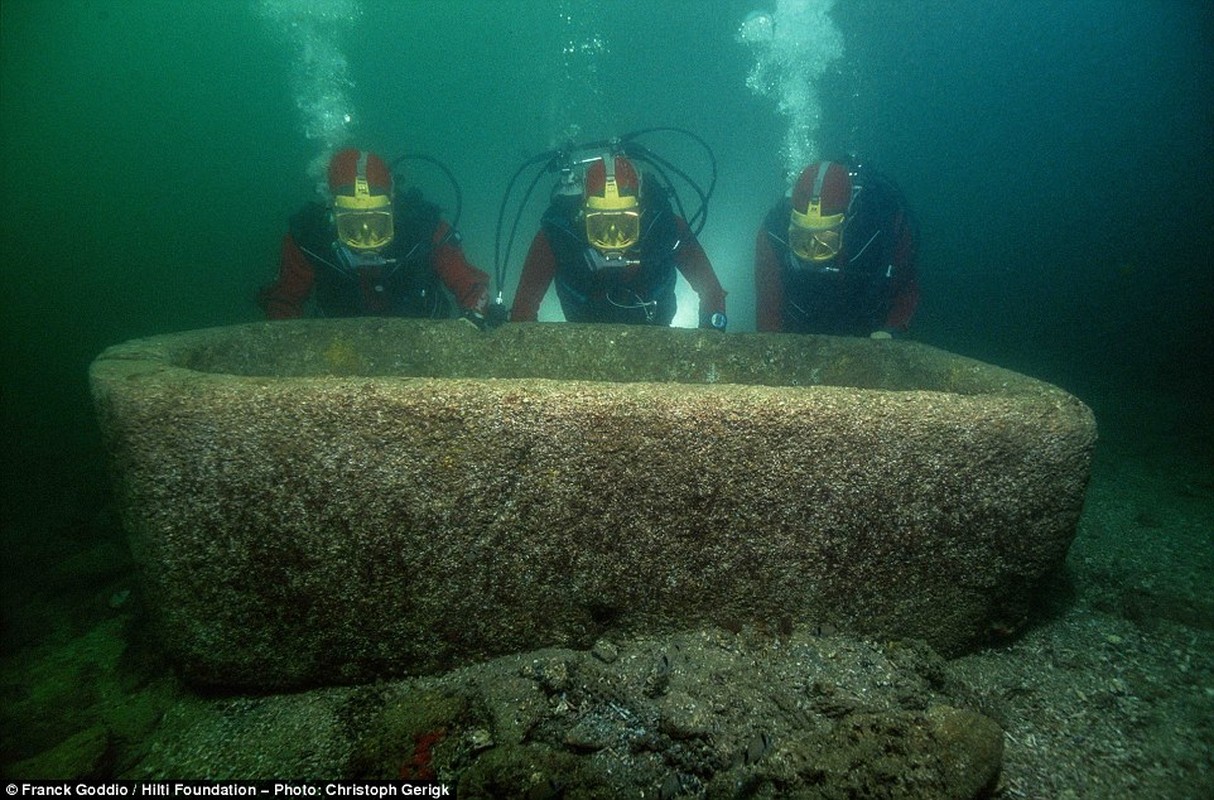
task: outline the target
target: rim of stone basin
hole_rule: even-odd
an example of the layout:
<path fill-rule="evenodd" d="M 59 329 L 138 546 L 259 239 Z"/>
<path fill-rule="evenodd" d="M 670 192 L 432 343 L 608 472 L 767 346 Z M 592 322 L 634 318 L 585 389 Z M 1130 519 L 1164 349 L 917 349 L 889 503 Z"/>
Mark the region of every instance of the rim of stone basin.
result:
<path fill-rule="evenodd" d="M 464 321 L 363 318 L 255 323 L 186 331 L 133 340 L 110 347 L 97 358 L 93 372 L 120 369 L 127 377 L 176 369 L 200 374 L 261 378 L 507 379 L 704 385 L 729 384 L 775 387 L 837 387 L 903 392 L 941 392 L 963 395 L 1069 394 L 1054 386 L 1028 376 L 916 342 L 826 336 L 720 332 L 691 329 L 563 323 L 514 323 L 485 334 Z"/>

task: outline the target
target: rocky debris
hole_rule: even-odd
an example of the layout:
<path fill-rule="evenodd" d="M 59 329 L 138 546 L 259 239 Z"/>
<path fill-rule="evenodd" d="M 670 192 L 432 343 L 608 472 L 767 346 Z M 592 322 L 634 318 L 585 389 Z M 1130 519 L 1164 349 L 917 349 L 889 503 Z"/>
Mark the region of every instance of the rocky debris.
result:
<path fill-rule="evenodd" d="M 739 797 L 804 795 L 816 797 L 969 798 L 982 796 L 998 779 L 1004 736 L 996 723 L 972 709 L 941 680 L 943 660 L 921 642 L 876 643 L 797 632 L 781 637 L 748 628 L 738 634 L 716 629 L 658 638 L 599 642 L 592 651 L 552 649 L 508 656 L 441 675 L 362 687 L 267 697 L 242 715 L 249 732 L 243 736 L 221 721 L 231 716 L 224 703 L 247 706 L 248 700 L 223 701 L 193 728 L 168 724 L 134 773 L 211 774 L 237 750 L 245 777 L 269 776 L 254 765 L 274 765 L 275 774 L 434 779 L 454 785 L 460 797 Z M 313 742 L 328 743 L 307 753 L 292 744 L 290 733 L 306 722 Z M 606 648 L 618 656 L 608 664 L 597 655 Z M 223 745 L 204 745 L 203 738 L 223 738 Z M 267 725 L 278 730 L 271 744 Z"/>

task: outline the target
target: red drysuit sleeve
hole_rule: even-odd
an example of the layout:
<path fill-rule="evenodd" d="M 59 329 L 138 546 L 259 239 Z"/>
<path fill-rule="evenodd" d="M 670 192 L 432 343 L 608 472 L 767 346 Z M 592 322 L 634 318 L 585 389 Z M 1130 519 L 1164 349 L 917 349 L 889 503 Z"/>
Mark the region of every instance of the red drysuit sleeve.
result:
<path fill-rule="evenodd" d="M 758 233 L 755 246 L 755 265 L 756 327 L 759 332 L 781 332 L 783 328 L 782 310 L 784 297 L 783 285 L 776 255 L 772 247 L 766 228 L 761 228 Z"/>
<path fill-rule="evenodd" d="M 513 300 L 511 315 L 511 321 L 520 322 L 532 322 L 537 320 L 539 307 L 555 276 L 556 260 L 546 233 L 541 229 L 535 236 L 528 251 Z"/>
<path fill-rule="evenodd" d="M 680 242 L 675 252 L 675 260 L 680 273 L 686 278 L 699 299 L 699 313 L 701 319 L 706 319 L 717 313 L 725 314 L 725 293 L 702 246 L 692 232 L 684 219 L 678 217 L 677 222 Z"/>
<path fill-rule="evenodd" d="M 449 236 L 450 228 L 446 222 L 440 222 L 432 240 L 434 245 L 433 260 L 436 273 L 453 296 L 461 309 L 480 312 L 484 309 L 488 296 L 489 275 L 472 265 L 467 259 L 457 237 Z"/>
<path fill-rule="evenodd" d="M 257 301 L 268 319 L 274 320 L 303 317 L 304 306 L 313 290 L 315 279 L 314 267 L 299 248 L 291 235 L 284 235 L 281 251 L 279 273 L 275 281 L 261 288 L 258 293 Z"/>
<path fill-rule="evenodd" d="M 895 225 L 898 237 L 892 261 L 897 282 L 891 307 L 886 319 L 886 328 L 899 331 L 906 331 L 919 302 L 920 293 L 917 275 L 917 246 L 912 229 L 907 223 L 903 214 L 899 212 Z"/>

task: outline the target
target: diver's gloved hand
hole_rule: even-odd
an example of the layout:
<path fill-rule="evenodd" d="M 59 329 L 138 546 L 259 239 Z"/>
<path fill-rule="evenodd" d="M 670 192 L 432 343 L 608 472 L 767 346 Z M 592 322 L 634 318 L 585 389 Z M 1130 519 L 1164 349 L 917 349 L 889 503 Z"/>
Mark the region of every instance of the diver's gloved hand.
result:
<path fill-rule="evenodd" d="M 490 304 L 483 312 L 472 309 L 465 310 L 460 318 L 473 325 L 480 331 L 489 331 L 501 326 L 508 320 L 509 312 L 502 304 Z"/>
<path fill-rule="evenodd" d="M 727 318 L 725 314 L 720 312 L 709 314 L 701 313 L 700 320 L 700 328 L 716 330 L 724 332 L 727 326 Z"/>
<path fill-rule="evenodd" d="M 491 330 L 499 327 L 509 321 L 510 310 L 502 302 L 498 301 L 487 305 L 484 312 L 484 317 L 487 328 Z"/>
<path fill-rule="evenodd" d="M 468 309 L 463 312 L 460 317 L 461 320 L 470 324 L 482 332 L 488 330 L 488 324 L 484 315 L 476 310 Z"/>

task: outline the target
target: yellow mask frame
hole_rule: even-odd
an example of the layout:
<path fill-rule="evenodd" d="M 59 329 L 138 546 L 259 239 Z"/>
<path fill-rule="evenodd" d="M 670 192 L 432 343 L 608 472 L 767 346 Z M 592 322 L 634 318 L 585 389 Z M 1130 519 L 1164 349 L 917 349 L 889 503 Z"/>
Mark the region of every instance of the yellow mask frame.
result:
<path fill-rule="evenodd" d="M 797 257 L 803 260 L 820 263 L 832 260 L 837 256 L 842 247 L 842 228 L 846 215 L 842 213 L 830 215 L 821 215 L 820 202 L 811 201 L 805 214 L 792 208 L 788 234 L 789 246 Z"/>
<path fill-rule="evenodd" d="M 602 158 L 605 170 L 603 195 L 591 194 L 586 197 L 583 210 L 583 220 L 588 242 L 594 247 L 602 251 L 622 251 L 633 247 L 639 239 L 641 210 L 638 197 L 631 194 L 622 194 L 615 173 L 615 156 L 607 155 Z"/>
<path fill-rule="evenodd" d="M 377 250 L 389 244 L 394 237 L 394 222 L 391 196 L 384 194 L 371 194 L 365 177 L 357 176 L 353 195 L 340 194 L 333 197 L 334 222 L 339 240 L 354 251 L 366 251 Z"/>
<path fill-rule="evenodd" d="M 639 239 L 640 227 L 640 213 L 636 210 L 620 210 L 618 211 L 587 211 L 584 215 L 584 222 L 588 242 L 597 249 L 615 251 L 626 250 L 634 246 Z"/>

